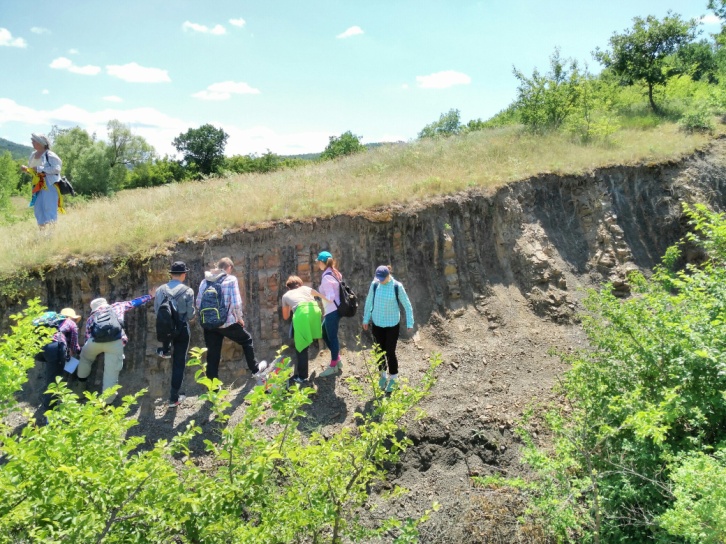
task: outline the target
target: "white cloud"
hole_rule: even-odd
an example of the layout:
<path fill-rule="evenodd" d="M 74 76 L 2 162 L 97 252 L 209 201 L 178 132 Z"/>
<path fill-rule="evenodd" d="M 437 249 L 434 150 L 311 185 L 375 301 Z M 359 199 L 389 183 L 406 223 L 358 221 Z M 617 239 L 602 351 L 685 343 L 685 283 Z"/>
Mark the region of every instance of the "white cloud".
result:
<path fill-rule="evenodd" d="M 54 69 L 66 70 L 72 73 L 84 75 L 95 75 L 102 71 L 100 67 L 91 65 L 81 66 L 77 66 L 69 59 L 65 57 L 60 57 L 53 60 L 49 66 Z"/>
<path fill-rule="evenodd" d="M 21 48 L 26 48 L 27 44 L 23 38 L 13 38 L 11 32 L 5 28 L 0 28 L 0 46 L 16 47 Z"/>
<path fill-rule="evenodd" d="M 209 85 L 206 89 L 193 94 L 193 97 L 203 100 L 215 100 L 219 101 L 223 100 L 227 100 L 231 98 L 232 94 L 260 94 L 260 90 L 252 87 L 248 84 L 244 82 L 239 82 L 227 81 Z"/>
<path fill-rule="evenodd" d="M 469 84 L 471 82 L 471 78 L 467 75 L 463 73 L 451 70 L 447 70 L 424 76 L 417 76 L 416 79 L 418 86 L 422 88 L 439 89 L 448 88 L 457 85 Z"/>
<path fill-rule="evenodd" d="M 51 93 L 50 92 L 48 89 L 44 89 L 42 92 L 43 95 L 47 95 Z"/>
<path fill-rule="evenodd" d="M 239 18 L 237 19 L 229 19 L 229 23 L 234 26 L 242 28 L 246 23 L 246 22 L 243 18 Z"/>
<path fill-rule="evenodd" d="M 722 19 L 716 15 L 714 14 L 708 14 L 700 19 L 700 22 L 707 25 L 713 25 L 720 24 L 722 23 Z"/>
<path fill-rule="evenodd" d="M 103 97 L 103 100 L 110 102 L 119 103 L 123 102 L 123 101 L 120 97 L 112 95 L 107 96 Z"/>
<path fill-rule="evenodd" d="M 141 66 L 135 62 L 122 65 L 107 65 L 106 70 L 108 74 L 128 82 L 141 83 L 147 83 L 170 82 L 171 80 L 167 70 L 156 68 L 149 68 Z"/>
<path fill-rule="evenodd" d="M 401 88 L 404 90 L 408 90 L 409 89 L 409 85 L 407 83 L 403 83 L 405 84 L 402 84 Z"/>
<path fill-rule="evenodd" d="M 64 128 L 78 126 L 91 133 L 97 133 L 103 140 L 107 133 L 106 126 L 109 119 L 117 119 L 122 123 L 130 126 L 133 133 L 141 136 L 154 147 L 159 154 L 175 155 L 176 151 L 171 143 L 176 136 L 199 124 L 192 121 L 169 116 L 153 108 L 136 108 L 125 110 L 114 106 L 93 112 L 68 104 L 52 110 L 37 110 L 21 105 L 10 99 L 0 98 L 0 125 L 3 129 L 3 136 L 13 141 L 23 141 L 32 132 L 45 132 L 52 124 Z M 262 154 L 268 149 L 282 155 L 320 152 L 328 145 L 330 135 L 338 133 L 334 129 L 322 132 L 278 133 L 272 129 L 262 126 L 243 128 L 226 123 L 211 121 L 214 126 L 223 128 L 230 136 L 225 151 L 226 155 L 255 153 Z M 8 123 L 15 125 L 12 133 L 2 126 Z"/>
<path fill-rule="evenodd" d="M 222 35 L 226 33 L 226 29 L 222 25 L 218 24 L 211 28 L 201 24 L 193 23 L 189 21 L 185 21 L 182 26 L 182 29 L 186 31 L 191 31 L 201 33 L 207 33 L 215 35 Z"/>
<path fill-rule="evenodd" d="M 364 34 L 364 31 L 358 26 L 352 26 L 346 30 L 342 33 L 336 36 L 336 38 L 341 39 L 347 38 L 352 36 Z"/>
<path fill-rule="evenodd" d="M 50 30 L 46 28 L 40 27 L 31 27 L 30 31 L 35 34 L 43 34 L 50 33 Z"/>
<path fill-rule="evenodd" d="M 78 55 L 79 54 L 79 50 L 73 48 L 68 50 L 68 54 L 74 55 Z"/>

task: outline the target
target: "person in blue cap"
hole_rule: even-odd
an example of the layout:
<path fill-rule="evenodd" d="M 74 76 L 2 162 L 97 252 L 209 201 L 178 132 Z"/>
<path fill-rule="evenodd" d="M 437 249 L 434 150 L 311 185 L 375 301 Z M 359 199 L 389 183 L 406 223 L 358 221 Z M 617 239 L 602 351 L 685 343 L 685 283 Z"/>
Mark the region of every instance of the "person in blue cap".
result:
<path fill-rule="evenodd" d="M 400 311 L 399 304 L 403 306 L 405 312 L 407 329 L 412 330 L 414 326 L 414 319 L 411 302 L 402 284 L 393 278 L 390 266 L 382 265 L 377 268 L 366 299 L 362 324 L 365 331 L 372 322 L 372 335 L 383 352 L 383 356 L 379 362 L 379 369 L 381 373 L 379 383 L 380 388 L 389 394 L 395 389 L 398 379 L 398 362 L 396 354 L 396 349 L 400 331 Z"/>
<path fill-rule="evenodd" d="M 321 372 L 320 377 L 332 376 L 342 372 L 342 364 L 340 356 L 340 346 L 338 338 L 338 332 L 340 317 L 338 310 L 340 302 L 340 284 L 342 276 L 335 266 L 335 262 L 332 255 L 329 251 L 321 251 L 316 258 L 319 269 L 322 273 L 321 282 L 318 291 L 325 299 L 324 304 L 322 331 L 323 340 L 331 353 L 331 361 L 329 367 Z"/>

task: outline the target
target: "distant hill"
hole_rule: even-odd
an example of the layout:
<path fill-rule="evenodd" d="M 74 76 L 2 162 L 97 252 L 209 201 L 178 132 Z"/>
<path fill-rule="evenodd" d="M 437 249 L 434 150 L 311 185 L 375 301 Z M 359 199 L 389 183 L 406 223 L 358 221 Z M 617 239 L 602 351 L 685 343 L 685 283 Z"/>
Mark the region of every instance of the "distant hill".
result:
<path fill-rule="evenodd" d="M 0 138 L 0 154 L 4 153 L 6 150 L 11 152 L 13 159 L 20 159 L 27 158 L 33 150 L 33 148 L 29 146 L 18 144 L 2 138 Z"/>
<path fill-rule="evenodd" d="M 291 158 L 309 160 L 313 161 L 318 159 L 322 152 L 318 153 L 311 153 L 292 155 L 283 155 L 282 158 Z M 372 143 L 364 144 L 368 149 L 373 149 L 377 147 L 389 145 L 395 145 L 404 143 L 406 142 L 376 142 Z"/>

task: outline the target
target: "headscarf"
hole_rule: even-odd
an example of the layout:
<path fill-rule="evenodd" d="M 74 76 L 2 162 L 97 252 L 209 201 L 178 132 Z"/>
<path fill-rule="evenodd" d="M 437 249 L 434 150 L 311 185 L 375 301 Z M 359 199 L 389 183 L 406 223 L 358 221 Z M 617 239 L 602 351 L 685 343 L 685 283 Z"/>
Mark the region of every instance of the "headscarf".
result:
<path fill-rule="evenodd" d="M 47 149 L 51 148 L 50 147 L 50 143 L 48 139 L 45 135 L 41 134 L 32 133 L 31 136 L 31 140 L 36 142 L 42 145 Z"/>

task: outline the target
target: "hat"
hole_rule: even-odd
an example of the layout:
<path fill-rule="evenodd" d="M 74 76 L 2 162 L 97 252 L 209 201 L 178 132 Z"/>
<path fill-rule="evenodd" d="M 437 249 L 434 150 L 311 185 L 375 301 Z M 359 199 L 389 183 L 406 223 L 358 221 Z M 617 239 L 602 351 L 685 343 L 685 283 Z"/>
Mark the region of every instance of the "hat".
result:
<path fill-rule="evenodd" d="M 171 265 L 170 272 L 172 274 L 180 274 L 185 273 L 189 271 L 189 269 L 186 264 L 182 261 L 176 261 Z"/>
<path fill-rule="evenodd" d="M 31 140 L 34 141 L 47 148 L 50 148 L 50 143 L 48 139 L 45 135 L 41 134 L 32 133 L 31 136 Z"/>
<path fill-rule="evenodd" d="M 331 253 L 327 251 L 323 251 L 318 254 L 318 255 L 316 260 L 325 263 L 330 259 L 333 257 Z"/>
<path fill-rule="evenodd" d="M 60 312 L 60 314 L 64 316 L 72 319 L 77 322 L 81 319 L 81 316 L 77 315 L 74 310 L 75 309 L 69 308 L 63 308 Z"/>
<path fill-rule="evenodd" d="M 376 270 L 375 274 L 375 278 L 380 281 L 384 281 L 389 275 L 390 271 L 388 267 L 384 265 L 380 265 Z"/>
<path fill-rule="evenodd" d="M 105 298 L 97 298 L 93 300 L 92 300 L 90 304 L 91 310 L 95 311 L 102 306 L 108 305 L 108 304 Z"/>

